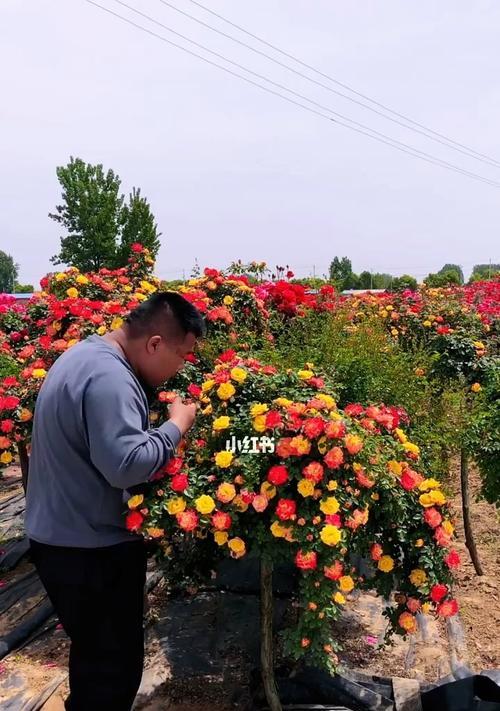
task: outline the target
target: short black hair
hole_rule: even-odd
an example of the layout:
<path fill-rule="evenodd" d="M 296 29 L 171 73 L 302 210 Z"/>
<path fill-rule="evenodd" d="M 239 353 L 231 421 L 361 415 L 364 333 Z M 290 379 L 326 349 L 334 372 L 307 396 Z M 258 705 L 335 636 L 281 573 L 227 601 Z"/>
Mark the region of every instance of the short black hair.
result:
<path fill-rule="evenodd" d="M 164 333 L 170 338 L 182 338 L 188 333 L 193 333 L 197 339 L 205 334 L 206 328 L 204 319 L 199 310 L 179 293 L 170 291 L 156 292 L 128 314 L 125 319 L 130 337 L 135 338 L 150 334 L 154 331 Z"/>

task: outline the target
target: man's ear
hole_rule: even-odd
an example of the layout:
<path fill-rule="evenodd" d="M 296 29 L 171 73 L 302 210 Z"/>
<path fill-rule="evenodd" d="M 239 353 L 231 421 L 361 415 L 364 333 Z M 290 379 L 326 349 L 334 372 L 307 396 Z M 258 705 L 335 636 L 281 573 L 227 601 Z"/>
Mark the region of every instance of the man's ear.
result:
<path fill-rule="evenodd" d="M 160 344 L 162 341 L 162 337 L 159 335 L 154 335 L 149 338 L 147 342 L 146 347 L 149 353 L 151 354 L 155 352 L 158 348 Z"/>

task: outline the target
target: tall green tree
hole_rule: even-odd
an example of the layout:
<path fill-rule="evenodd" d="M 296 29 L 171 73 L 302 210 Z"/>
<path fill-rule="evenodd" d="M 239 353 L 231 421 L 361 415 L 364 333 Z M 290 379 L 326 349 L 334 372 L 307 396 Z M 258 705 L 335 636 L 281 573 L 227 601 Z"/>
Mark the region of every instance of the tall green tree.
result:
<path fill-rule="evenodd" d="M 156 256 L 160 246 L 159 233 L 149 205 L 138 189 L 134 188 L 126 204 L 124 195 L 120 192 L 121 180 L 113 170 L 104 171 L 103 166 L 89 164 L 78 158 L 71 158 L 67 165 L 58 167 L 56 172 L 62 188 L 62 202 L 49 216 L 65 229 L 66 234 L 62 236 L 60 252 L 51 259 L 54 264 L 65 264 L 75 266 L 84 271 L 95 271 L 103 267 L 112 268 L 126 264 L 129 254 L 129 246 L 134 242 L 140 242 Z"/>
<path fill-rule="evenodd" d="M 160 238 L 161 234 L 159 230 L 147 199 L 141 196 L 140 189 L 134 187 L 129 196 L 129 202 L 123 206 L 122 213 L 122 220 L 121 241 L 117 251 L 117 265 L 120 266 L 124 264 L 130 255 L 130 247 L 133 243 L 137 242 L 148 248 L 155 257 L 161 246 Z"/>
<path fill-rule="evenodd" d="M 500 272 L 500 264 L 494 264 L 490 263 L 488 264 L 478 264 L 474 265 L 470 279 L 471 282 L 481 280 L 487 280 L 491 278 Z"/>
<path fill-rule="evenodd" d="M 330 280 L 334 282 L 339 290 L 341 291 L 345 289 L 357 288 L 359 281 L 358 277 L 353 274 L 351 260 L 347 257 L 338 258 L 336 255 L 330 264 L 329 271 Z"/>
<path fill-rule="evenodd" d="M 445 274 L 449 272 L 456 272 L 459 277 L 459 284 L 464 284 L 464 278 L 463 271 L 461 266 L 457 264 L 446 264 L 439 270 L 438 274 L 441 275 Z"/>
<path fill-rule="evenodd" d="M 14 261 L 12 256 L 0 250 L 0 293 L 12 293 L 18 276 L 18 266 Z"/>

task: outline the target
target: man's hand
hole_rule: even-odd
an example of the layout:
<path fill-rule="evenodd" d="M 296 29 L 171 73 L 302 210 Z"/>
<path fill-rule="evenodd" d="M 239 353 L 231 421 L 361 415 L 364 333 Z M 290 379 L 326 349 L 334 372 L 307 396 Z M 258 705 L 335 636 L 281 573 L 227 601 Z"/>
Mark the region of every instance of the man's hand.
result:
<path fill-rule="evenodd" d="M 169 410 L 170 416 L 169 420 L 175 424 L 179 429 L 182 436 L 192 427 L 196 414 L 197 406 L 195 402 L 184 403 L 181 397 L 177 396 L 170 405 Z"/>

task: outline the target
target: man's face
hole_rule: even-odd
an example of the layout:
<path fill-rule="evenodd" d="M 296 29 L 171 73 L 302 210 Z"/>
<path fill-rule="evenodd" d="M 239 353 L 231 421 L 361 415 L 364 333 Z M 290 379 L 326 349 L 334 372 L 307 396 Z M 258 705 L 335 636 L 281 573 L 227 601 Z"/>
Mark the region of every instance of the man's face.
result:
<path fill-rule="evenodd" d="M 140 353 L 138 365 L 141 376 L 151 387 L 157 387 L 172 377 L 184 367 L 186 355 L 194 349 L 196 338 L 193 333 L 188 333 L 183 338 L 167 340 L 162 335 L 153 335 L 146 340 Z"/>

